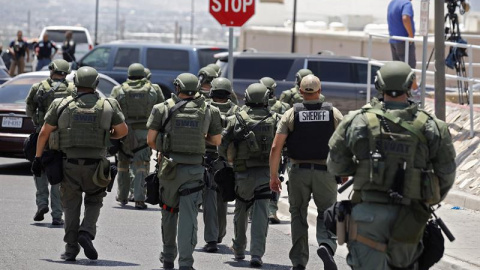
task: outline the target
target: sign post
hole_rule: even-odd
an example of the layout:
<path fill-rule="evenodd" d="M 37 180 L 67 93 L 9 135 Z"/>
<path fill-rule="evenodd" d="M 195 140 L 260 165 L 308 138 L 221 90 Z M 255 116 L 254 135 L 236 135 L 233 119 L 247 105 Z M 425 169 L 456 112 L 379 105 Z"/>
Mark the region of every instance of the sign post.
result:
<path fill-rule="evenodd" d="M 420 105 L 423 109 L 425 105 L 426 71 L 427 58 L 428 36 L 429 11 L 429 0 L 421 0 L 421 5 L 420 28 L 420 33 L 423 37 L 423 43 L 422 64 L 421 83 L 420 87 L 421 91 L 421 96 Z"/>
<path fill-rule="evenodd" d="M 240 27 L 248 21 L 255 13 L 255 0 L 209 0 L 209 12 L 221 25 L 229 27 L 229 44 L 228 67 L 228 79 L 233 83 L 233 27 Z"/>

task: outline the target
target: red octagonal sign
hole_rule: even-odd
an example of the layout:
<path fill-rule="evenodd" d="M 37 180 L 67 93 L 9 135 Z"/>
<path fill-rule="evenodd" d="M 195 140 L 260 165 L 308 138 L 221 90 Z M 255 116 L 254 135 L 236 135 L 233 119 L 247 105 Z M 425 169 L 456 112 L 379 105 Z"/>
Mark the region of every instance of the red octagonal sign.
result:
<path fill-rule="evenodd" d="M 255 0 L 209 0 L 209 11 L 218 22 L 223 25 L 231 27 L 240 27 L 252 17 L 255 13 Z"/>

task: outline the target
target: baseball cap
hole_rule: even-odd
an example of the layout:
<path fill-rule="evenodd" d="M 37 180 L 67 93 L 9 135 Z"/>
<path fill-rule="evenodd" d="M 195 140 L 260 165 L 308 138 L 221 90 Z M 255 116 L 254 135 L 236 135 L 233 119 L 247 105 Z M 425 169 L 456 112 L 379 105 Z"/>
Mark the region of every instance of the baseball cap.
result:
<path fill-rule="evenodd" d="M 319 78 L 313 75 L 308 75 L 304 77 L 301 82 L 300 87 L 303 91 L 309 93 L 313 93 L 321 89 L 321 85 L 320 80 Z"/>

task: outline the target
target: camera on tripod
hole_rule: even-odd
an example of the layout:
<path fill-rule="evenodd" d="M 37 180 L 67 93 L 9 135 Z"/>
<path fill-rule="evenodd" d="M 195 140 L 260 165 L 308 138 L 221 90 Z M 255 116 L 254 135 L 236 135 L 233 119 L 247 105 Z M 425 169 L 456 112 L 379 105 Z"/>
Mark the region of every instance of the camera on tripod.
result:
<path fill-rule="evenodd" d="M 450 14 L 454 14 L 456 10 L 457 7 L 459 7 L 460 14 L 462 15 L 469 11 L 470 7 L 470 5 L 468 1 L 464 0 L 445 0 L 445 3 L 447 3 L 447 7 L 449 15 Z"/>

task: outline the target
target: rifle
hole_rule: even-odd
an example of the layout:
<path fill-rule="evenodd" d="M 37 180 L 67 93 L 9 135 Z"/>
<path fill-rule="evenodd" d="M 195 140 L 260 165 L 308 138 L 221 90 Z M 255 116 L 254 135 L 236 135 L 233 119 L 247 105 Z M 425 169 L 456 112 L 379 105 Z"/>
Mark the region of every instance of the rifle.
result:
<path fill-rule="evenodd" d="M 117 176 L 118 168 L 118 160 L 116 156 L 113 157 L 115 157 L 115 161 L 113 165 L 110 166 L 111 181 L 110 182 L 107 187 L 106 191 L 110 193 L 114 185 L 116 174 Z"/>
<path fill-rule="evenodd" d="M 440 207 L 440 204 L 437 208 L 437 209 L 434 209 L 431 205 L 429 209 L 431 213 L 435 219 L 436 222 L 439 226 L 445 235 L 446 235 L 450 242 L 452 242 L 456 239 L 455 238 L 451 232 L 441 218 L 438 217 L 435 213 L 436 210 Z"/>

